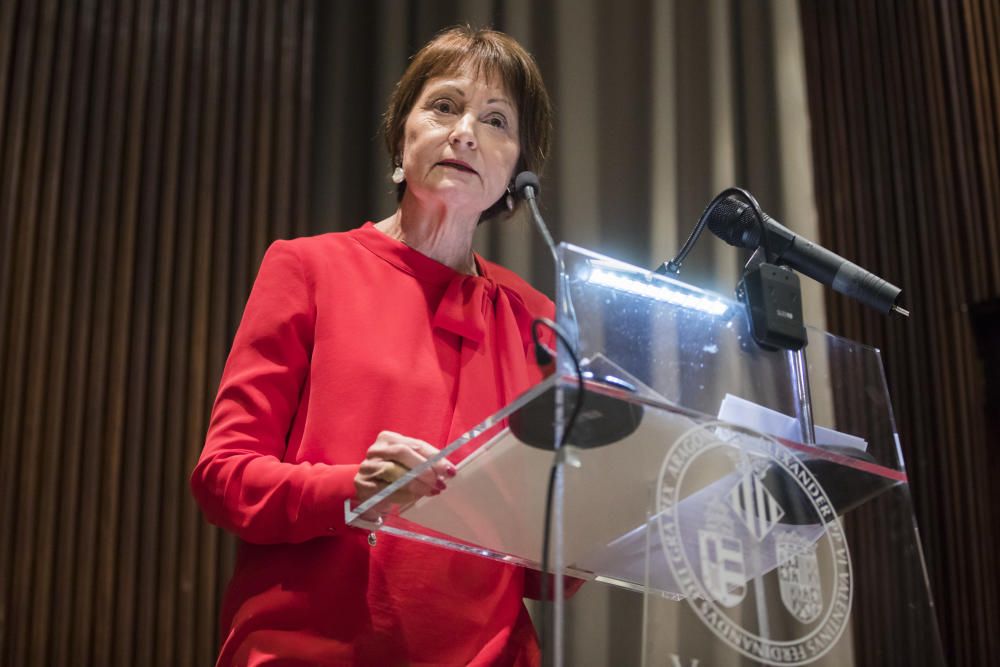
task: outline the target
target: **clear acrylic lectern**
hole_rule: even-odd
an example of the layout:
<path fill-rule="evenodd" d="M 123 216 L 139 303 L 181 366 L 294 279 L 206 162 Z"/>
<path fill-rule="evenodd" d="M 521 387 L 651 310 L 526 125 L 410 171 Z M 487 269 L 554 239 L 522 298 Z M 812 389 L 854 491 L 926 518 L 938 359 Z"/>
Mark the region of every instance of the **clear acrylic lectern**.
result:
<path fill-rule="evenodd" d="M 591 657 L 589 664 L 697 665 L 938 665 L 943 658 L 902 459 L 878 350 L 816 330 L 808 330 L 808 345 L 801 353 L 762 350 L 750 337 L 742 304 L 563 243 L 559 249 L 564 269 L 556 291 L 561 323 L 575 341 L 591 395 L 627 408 L 632 420 L 609 445 L 595 446 L 584 436 L 610 418 L 585 404 L 580 423 L 570 432 L 556 489 L 552 568 L 593 583 L 631 589 L 641 603 L 642 624 L 618 655 Z M 416 468 L 362 506 L 345 506 L 347 523 L 363 530 L 382 531 L 540 570 L 547 483 L 554 454 L 524 434 L 525 426 L 557 438 L 576 395 L 577 375 L 569 358 L 561 349 L 556 373 L 442 450 L 461 469 L 446 493 L 403 507 L 386 507 L 382 501 L 424 470 Z"/>

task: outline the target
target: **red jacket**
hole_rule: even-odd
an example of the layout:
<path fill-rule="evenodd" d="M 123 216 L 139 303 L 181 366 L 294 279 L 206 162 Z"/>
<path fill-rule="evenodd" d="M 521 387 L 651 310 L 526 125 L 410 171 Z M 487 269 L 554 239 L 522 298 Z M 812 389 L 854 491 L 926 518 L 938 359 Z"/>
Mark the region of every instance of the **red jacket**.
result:
<path fill-rule="evenodd" d="M 523 604 L 525 573 L 520 568 L 382 535 L 371 548 L 365 532 L 344 526 L 343 505 L 354 493 L 353 479 L 369 445 L 381 430 L 395 431 L 442 447 L 542 378 L 531 360 L 530 321 L 536 315 L 552 316 L 552 302 L 508 270 L 477 257 L 481 278 L 460 274 L 382 234 L 369 223 L 354 231 L 274 243 L 266 254 L 249 299 L 222 378 L 203 452 L 191 478 L 192 491 L 210 521 L 236 534 L 241 540 L 236 567 L 222 604 L 220 665 L 306 664 L 355 665 L 532 665 L 538 662 L 537 639 Z"/>

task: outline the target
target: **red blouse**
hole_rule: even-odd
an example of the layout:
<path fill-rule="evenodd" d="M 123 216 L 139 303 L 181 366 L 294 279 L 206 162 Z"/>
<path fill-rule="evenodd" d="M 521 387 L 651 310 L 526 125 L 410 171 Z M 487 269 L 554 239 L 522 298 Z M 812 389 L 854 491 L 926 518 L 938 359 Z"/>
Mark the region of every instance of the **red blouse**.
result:
<path fill-rule="evenodd" d="M 535 665 L 540 658 L 535 633 L 524 606 L 525 574 L 521 568 L 382 535 L 372 548 L 365 532 L 344 526 L 344 500 L 354 495 L 353 479 L 366 452 L 380 430 L 392 430 L 442 447 L 542 378 L 531 358 L 530 323 L 535 315 L 553 316 L 552 302 L 510 271 L 477 257 L 481 277 L 463 275 L 386 236 L 369 223 L 353 231 L 273 243 L 265 255 L 224 370 L 203 452 L 191 478 L 192 490 L 209 521 L 236 534 L 241 539 L 236 567 L 222 604 L 220 665 Z"/>

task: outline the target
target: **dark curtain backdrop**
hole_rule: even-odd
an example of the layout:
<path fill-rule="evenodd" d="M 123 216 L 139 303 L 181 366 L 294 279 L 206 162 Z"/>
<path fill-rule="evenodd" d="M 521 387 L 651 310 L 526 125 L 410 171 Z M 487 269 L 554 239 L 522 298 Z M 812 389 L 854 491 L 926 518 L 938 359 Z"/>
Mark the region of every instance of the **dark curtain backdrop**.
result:
<path fill-rule="evenodd" d="M 882 317 L 834 295 L 826 302 L 830 330 L 881 347 L 944 641 L 950 665 L 1000 665 L 1000 577 L 997 572 L 1000 537 L 1000 460 L 997 456 L 1000 370 L 997 353 L 1000 339 L 1000 7 L 994 0 L 952 1 L 801 2 L 814 146 L 816 194 L 822 243 L 903 286 L 913 316 L 907 321 Z M 861 621 L 868 631 L 865 642 L 893 636 L 905 653 L 905 619 L 876 607 Z M 865 563 L 877 586 L 877 573 L 894 563 Z M 877 535 L 880 526 L 858 527 Z"/>
<path fill-rule="evenodd" d="M 537 56 L 557 108 L 555 153 L 543 179 L 543 208 L 556 236 L 649 267 L 674 253 L 704 205 L 721 188 L 735 183 L 753 190 L 767 210 L 805 236 L 817 236 L 803 38 L 810 67 L 809 88 L 825 241 L 929 298 L 908 325 L 888 324 L 834 300 L 835 330 L 884 347 L 916 488 L 920 519 L 949 644 L 957 656 L 991 657 L 980 629 L 997 625 L 995 585 L 990 589 L 996 510 L 981 406 L 988 377 L 976 364 L 967 305 L 988 355 L 997 289 L 996 207 L 996 59 L 997 17 L 968 4 L 905 5 L 817 5 L 795 1 L 415 0 L 6 0 L 0 4 L 0 468 L 0 665 L 205 665 L 213 661 L 220 594 L 232 566 L 234 540 L 203 522 L 187 488 L 226 354 L 262 253 L 272 239 L 344 229 L 392 211 L 391 185 L 376 128 L 387 96 L 410 54 L 442 27 L 463 21 L 508 30 Z M 628 664 L 637 646 L 635 595 L 592 585 L 579 594 L 567 653 L 574 665 Z M 552 274 L 526 220 L 483 228 L 478 247 L 545 288 Z M 732 249 L 705 239 L 684 265 L 686 280 L 730 293 L 742 259 Z M 821 290 L 808 285 L 806 321 L 825 327 Z M 881 30 L 897 29 L 874 46 L 857 15 L 875 13 Z M 872 99 L 859 94 L 877 66 L 892 86 Z M 845 228 L 859 210 L 894 223 Z M 931 219 L 956 225 L 952 240 L 934 236 Z"/>
<path fill-rule="evenodd" d="M 214 662 L 219 594 L 232 565 L 233 541 L 200 519 L 186 485 L 204 436 L 208 409 L 259 258 L 270 239 L 306 232 L 315 5 L 312 1 L 102 0 L 16 0 L 0 3 L 0 440 L 0 665 L 208 665 Z"/>

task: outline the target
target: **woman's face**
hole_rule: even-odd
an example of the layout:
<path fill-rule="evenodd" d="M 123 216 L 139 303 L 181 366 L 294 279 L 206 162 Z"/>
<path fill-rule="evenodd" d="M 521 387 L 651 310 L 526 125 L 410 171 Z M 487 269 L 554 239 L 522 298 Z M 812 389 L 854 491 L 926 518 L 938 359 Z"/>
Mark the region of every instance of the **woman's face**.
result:
<path fill-rule="evenodd" d="M 477 216 L 500 198 L 509 184 L 520 153 L 517 110 L 511 97 L 499 82 L 474 78 L 474 73 L 467 68 L 455 74 L 428 80 L 405 122 L 402 160 L 407 186 L 407 193 L 431 205 L 444 205 L 451 209 Z"/>

